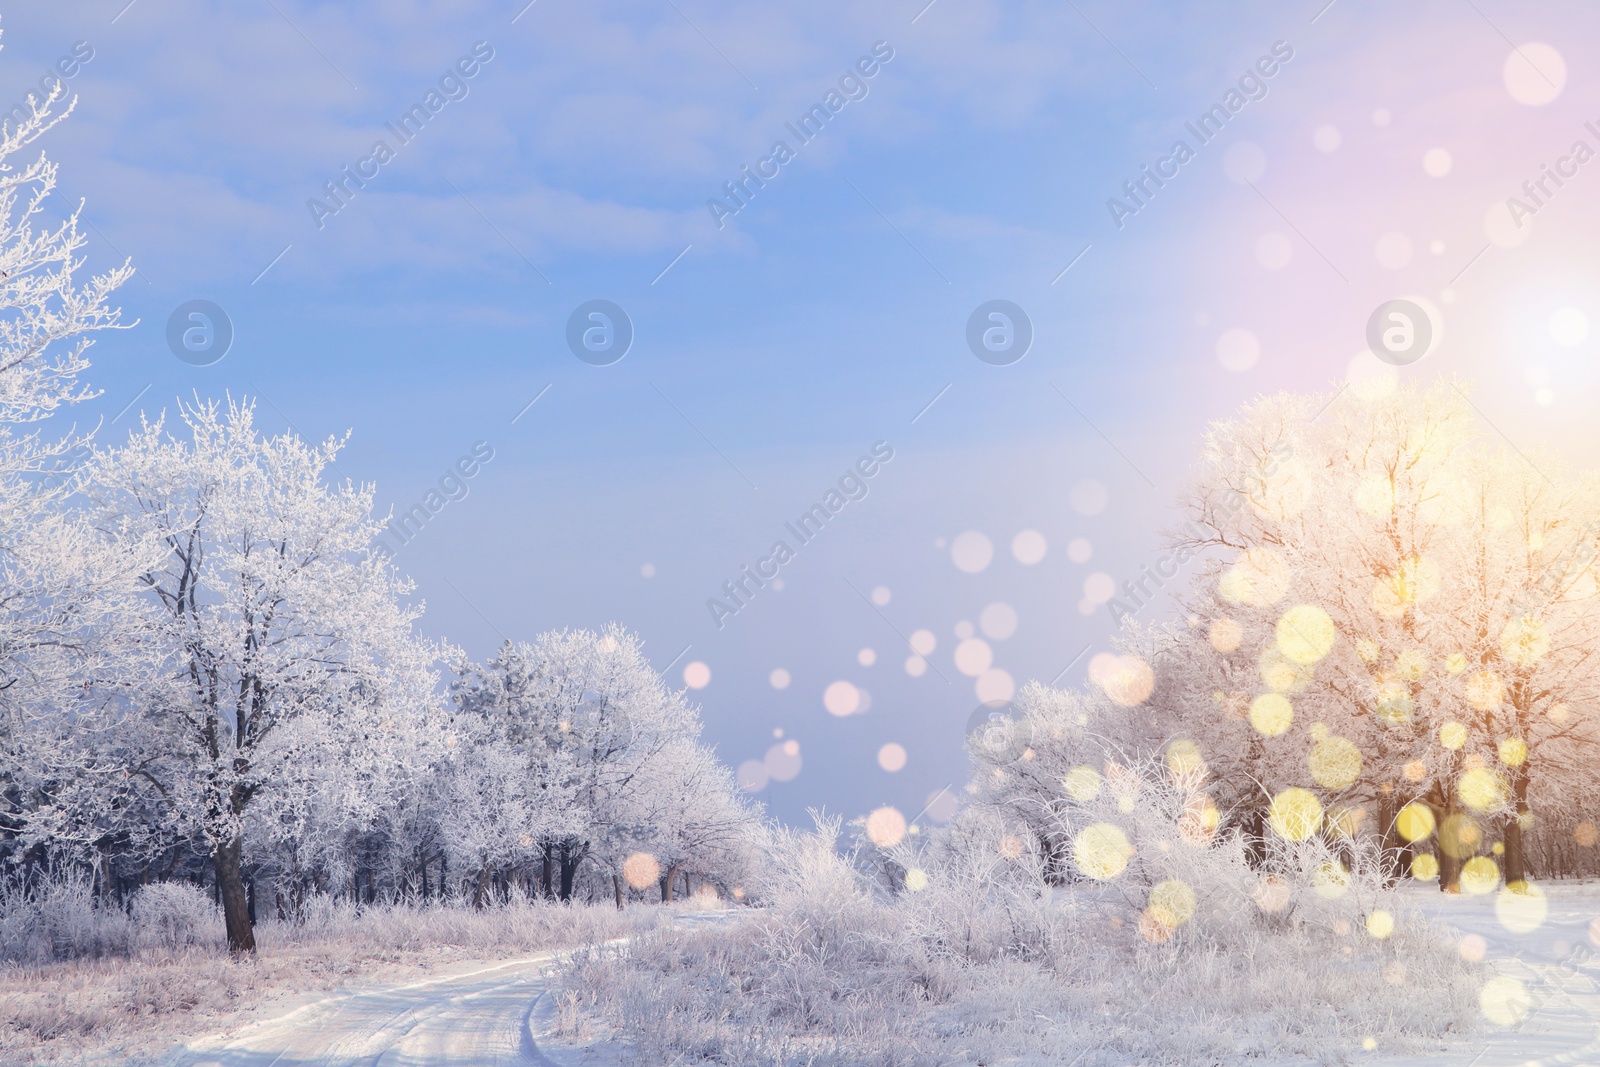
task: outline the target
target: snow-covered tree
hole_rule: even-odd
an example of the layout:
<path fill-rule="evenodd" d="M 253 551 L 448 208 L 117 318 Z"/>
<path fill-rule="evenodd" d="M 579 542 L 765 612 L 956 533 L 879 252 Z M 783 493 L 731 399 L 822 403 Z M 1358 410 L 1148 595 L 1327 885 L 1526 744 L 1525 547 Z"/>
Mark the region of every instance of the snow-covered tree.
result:
<path fill-rule="evenodd" d="M 127 264 L 80 281 L 86 237 L 78 231 L 80 205 L 58 226 L 42 225 L 39 217 L 56 191 L 57 166 L 41 153 L 28 162 L 16 157 L 71 111 L 59 81 L 48 94 L 29 94 L 25 114 L 0 124 L 0 798 L 0 831 L 35 833 L 25 810 L 34 791 L 52 786 L 38 757 L 61 750 L 54 742 L 36 735 L 59 730 L 57 718 L 71 705 L 73 685 L 96 662 L 105 667 L 105 613 L 128 585 L 130 560 L 119 546 L 105 544 L 63 503 L 72 487 L 72 470 L 88 452 L 85 435 L 62 426 L 47 434 L 42 422 L 97 393 L 78 382 L 95 332 L 118 326 L 119 314 L 109 297 L 132 273 Z"/>
<path fill-rule="evenodd" d="M 1158 707 L 1172 731 L 1191 731 L 1222 776 L 1257 787 L 1256 812 L 1276 788 L 1314 785 L 1337 811 L 1333 820 L 1348 832 L 1376 809 L 1375 829 L 1393 849 L 1436 837 L 1439 855 L 1420 860 L 1418 872 L 1439 871 L 1445 888 L 1498 829 L 1508 883 L 1526 877 L 1520 838 L 1543 781 L 1547 801 L 1582 782 L 1581 749 L 1596 740 L 1600 724 L 1583 711 L 1600 689 L 1594 648 L 1600 637 L 1600 599 L 1594 563 L 1600 539 L 1600 500 L 1594 479 L 1573 478 L 1551 456 L 1510 453 L 1488 437 L 1459 387 L 1445 382 L 1424 389 L 1380 379 L 1328 396 L 1276 396 L 1256 401 L 1236 419 L 1213 426 L 1189 502 L 1190 521 L 1178 544 L 1206 557 L 1185 608 L 1196 627 L 1173 635 Z"/>
<path fill-rule="evenodd" d="M 496 864 L 514 866 L 530 854 L 546 892 L 569 900 L 580 864 L 590 861 L 609 876 L 620 901 L 624 862 L 637 851 L 650 852 L 662 869 L 712 859 L 719 849 L 734 850 L 734 839 L 755 817 L 737 798 L 731 779 L 698 744 L 700 720 L 681 692 L 669 690 L 644 657 L 637 637 L 614 625 L 598 633 L 586 630 L 547 632 L 531 643 L 506 644 L 489 664 L 477 666 L 459 656 L 452 690 L 465 743 L 456 762 L 459 792 L 477 792 L 479 796 L 445 812 L 453 847 L 471 850 L 462 860 L 482 864 L 487 878 Z"/>
<path fill-rule="evenodd" d="M 402 603 L 411 587 L 373 547 L 382 524 L 372 517 L 372 487 L 324 483 L 340 442 L 310 445 L 289 434 L 265 438 L 256 431 L 251 404 L 211 401 L 180 408 L 188 439 L 171 436 L 162 421 L 144 423 L 123 448 L 97 454 L 88 487 L 105 536 L 123 544 L 160 546 L 160 559 L 140 575 L 147 594 L 122 631 L 159 671 L 127 699 L 114 728 L 131 760 L 126 770 L 156 793 L 173 824 L 208 841 L 225 910 L 229 944 L 237 952 L 255 946 L 240 868 L 247 812 L 275 826 L 295 822 L 312 800 L 333 795 L 345 810 L 374 812 L 397 773 L 396 760 L 414 759 L 419 746 L 386 741 L 414 730 L 414 719 L 433 699 L 432 651 L 412 634 L 416 609 Z"/>

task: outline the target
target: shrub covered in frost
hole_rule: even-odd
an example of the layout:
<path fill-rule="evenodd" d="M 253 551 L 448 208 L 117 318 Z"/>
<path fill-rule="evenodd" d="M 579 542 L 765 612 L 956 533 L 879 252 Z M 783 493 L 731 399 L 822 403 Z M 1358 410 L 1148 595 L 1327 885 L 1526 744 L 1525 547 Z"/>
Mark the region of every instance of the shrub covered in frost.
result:
<path fill-rule="evenodd" d="M 50 960 L 125 954 L 133 942 L 133 927 L 127 916 L 114 906 L 106 906 L 95 898 L 90 874 L 66 870 L 49 873 L 26 886 L 19 875 L 0 879 L 0 959 L 12 962 L 34 963 Z"/>
<path fill-rule="evenodd" d="M 952 1061 L 1102 1064 L 1211 1064 L 1271 1056 L 1341 1057 L 1372 1036 L 1389 1048 L 1425 1045 L 1472 1025 L 1475 985 L 1465 963 L 1385 886 L 1375 856 L 1353 842 L 1291 823 L 1262 851 L 1225 826 L 1190 766 L 1159 760 L 1107 762 L 1060 789 L 1066 801 L 1051 813 L 977 804 L 917 847 L 839 849 L 837 823 L 820 822 L 817 833 L 780 836 L 764 893 L 768 906 L 726 930 L 663 929 L 622 950 L 590 952 L 576 963 L 566 988 L 567 1019 L 596 1011 L 627 1034 L 647 1060 L 682 1053 L 727 1063 L 895 1066 Z"/>
<path fill-rule="evenodd" d="M 222 937 L 221 913 L 208 893 L 200 887 L 186 882 L 159 882 L 142 886 L 132 897 L 131 909 L 139 940 L 143 944 L 171 951 L 178 951 L 197 944 L 217 945 Z"/>

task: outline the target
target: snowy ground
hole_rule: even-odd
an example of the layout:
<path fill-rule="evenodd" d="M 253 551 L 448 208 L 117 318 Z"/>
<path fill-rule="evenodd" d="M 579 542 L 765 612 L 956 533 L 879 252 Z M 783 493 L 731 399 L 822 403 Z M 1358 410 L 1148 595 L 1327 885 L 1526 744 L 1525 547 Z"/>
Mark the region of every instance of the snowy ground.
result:
<path fill-rule="evenodd" d="M 558 1030 L 585 1032 L 583 1024 L 559 1026 L 557 999 L 561 954 L 549 953 L 466 965 L 427 978 L 308 996 L 284 1013 L 225 1032 L 186 1039 L 160 1060 L 164 1067 L 355 1067 L 399 1067 L 533 1064 L 548 1067 L 634 1067 L 625 1044 L 594 1028 L 587 1043 L 554 1037 Z M 1486 1006 L 1509 1026 L 1484 1021 L 1482 1034 L 1431 1055 L 1391 1058 L 1379 1047 L 1350 1061 L 1384 1067 L 1523 1067 L 1560 1064 L 1600 1064 L 1600 950 L 1591 938 L 1591 925 L 1600 915 L 1600 884 L 1550 886 L 1547 915 L 1532 933 L 1508 931 L 1493 896 L 1448 898 L 1419 887 L 1410 895 L 1414 904 L 1449 925 L 1449 936 L 1469 954 L 1481 952 L 1496 976 L 1517 981 L 1496 983 Z M 738 912 L 678 915 L 676 922 L 737 922 Z M 1407 994 L 1403 981 L 1394 988 L 1397 999 Z M 686 1058 L 678 1067 L 698 1067 Z"/>
<path fill-rule="evenodd" d="M 1510 1025 L 1497 1025 L 1485 1018 L 1483 1034 L 1435 1056 L 1391 1059 L 1377 1049 L 1369 1062 L 1394 1067 L 1514 1067 L 1563 1064 L 1600 1064 L 1600 951 L 1595 940 L 1600 934 L 1600 883 L 1547 886 L 1548 914 L 1533 932 L 1518 933 L 1508 930 L 1497 910 L 1495 896 L 1450 898 L 1418 888 L 1412 901 L 1421 909 L 1444 922 L 1469 954 L 1480 950 L 1496 976 L 1515 981 L 1498 983 L 1488 992 L 1484 1008 Z M 1520 917 L 1509 914 L 1505 916 L 1515 925 Z"/>

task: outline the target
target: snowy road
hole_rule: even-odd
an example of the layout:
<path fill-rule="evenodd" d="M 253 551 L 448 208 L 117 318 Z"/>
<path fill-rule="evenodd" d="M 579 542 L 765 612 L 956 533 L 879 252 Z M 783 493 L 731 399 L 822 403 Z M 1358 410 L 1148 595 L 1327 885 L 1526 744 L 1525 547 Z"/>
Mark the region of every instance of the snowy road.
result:
<path fill-rule="evenodd" d="M 529 1020 L 548 990 L 557 954 L 549 954 L 405 984 L 337 994 L 304 1005 L 280 1017 L 256 1023 L 228 1035 L 192 1042 L 169 1061 L 175 1067 L 410 1067 L 414 1065 L 551 1065 L 534 1043 Z"/>

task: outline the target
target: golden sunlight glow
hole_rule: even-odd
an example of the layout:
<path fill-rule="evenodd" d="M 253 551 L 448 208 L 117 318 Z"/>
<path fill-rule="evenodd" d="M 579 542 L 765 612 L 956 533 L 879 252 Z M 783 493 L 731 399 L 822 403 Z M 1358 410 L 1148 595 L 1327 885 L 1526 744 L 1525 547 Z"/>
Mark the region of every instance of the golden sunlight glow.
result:
<path fill-rule="evenodd" d="M 1439 865 L 1436 857 L 1431 854 L 1425 853 L 1413 857 L 1411 863 L 1411 874 L 1414 879 L 1421 881 L 1430 881 L 1436 879 L 1439 874 Z"/>
<path fill-rule="evenodd" d="M 1377 684 L 1375 692 L 1376 710 L 1380 717 L 1392 724 L 1400 724 L 1409 721 L 1414 711 L 1414 703 L 1409 687 L 1404 683 L 1397 680 L 1387 680 Z"/>
<path fill-rule="evenodd" d="M 1310 682 L 1313 676 L 1314 666 L 1298 663 L 1285 656 L 1274 643 L 1263 648 L 1258 663 L 1261 680 L 1268 688 L 1278 692 L 1298 692 Z"/>
<path fill-rule="evenodd" d="M 1480 1010 L 1487 1019 L 1496 1025 L 1509 1028 L 1518 1024 L 1526 1017 L 1532 1006 L 1532 999 L 1524 984 L 1516 978 L 1508 975 L 1501 975 L 1490 978 L 1484 985 L 1479 996 Z"/>
<path fill-rule="evenodd" d="M 1203 794 L 1194 794 L 1186 799 L 1183 812 L 1179 815 L 1178 826 L 1180 837 L 1187 845 L 1202 846 L 1210 842 L 1220 824 L 1220 811 L 1210 796 Z"/>
<path fill-rule="evenodd" d="M 1393 510 L 1395 503 L 1395 495 L 1392 483 L 1386 476 L 1372 476 L 1363 479 L 1357 486 L 1354 493 L 1354 499 L 1357 507 L 1363 514 L 1374 517 L 1386 516 Z"/>
<path fill-rule="evenodd" d="M 1408 649 L 1403 651 L 1395 658 L 1395 673 L 1403 680 L 1413 682 L 1421 680 L 1427 672 L 1428 664 L 1426 655 L 1420 649 Z"/>
<path fill-rule="evenodd" d="M 1367 816 L 1367 811 L 1360 807 L 1339 807 L 1328 810 L 1327 825 L 1340 837 L 1349 840 L 1355 840 L 1359 833 L 1361 824 Z"/>
<path fill-rule="evenodd" d="M 1395 571 L 1379 579 L 1374 585 L 1372 592 L 1372 603 L 1375 610 L 1386 618 L 1399 619 L 1414 604 L 1426 602 L 1438 593 L 1441 583 L 1440 572 L 1437 563 L 1424 557 L 1414 557 L 1403 561 Z"/>
<path fill-rule="evenodd" d="M 1198 746 L 1193 740 L 1179 739 L 1170 743 L 1166 749 L 1165 760 L 1169 773 L 1175 780 L 1192 777 L 1203 777 L 1207 769 Z"/>
<path fill-rule="evenodd" d="M 1395 925 L 1395 920 L 1392 914 L 1385 910 L 1375 910 L 1366 918 L 1366 928 L 1370 936 L 1379 940 L 1387 939 L 1393 932 Z"/>

